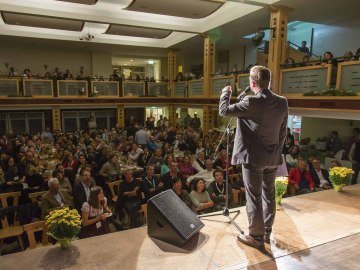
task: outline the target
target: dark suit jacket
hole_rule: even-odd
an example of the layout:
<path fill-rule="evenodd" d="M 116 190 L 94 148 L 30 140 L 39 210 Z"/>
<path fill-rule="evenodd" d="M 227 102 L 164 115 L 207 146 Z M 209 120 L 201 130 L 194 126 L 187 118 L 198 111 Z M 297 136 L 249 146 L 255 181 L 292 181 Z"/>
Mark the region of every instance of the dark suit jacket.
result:
<path fill-rule="evenodd" d="M 318 188 L 320 184 L 320 180 L 318 175 L 316 171 L 314 170 L 316 169 L 310 169 L 310 173 L 312 177 L 313 181 L 314 180 L 316 188 L 317 186 Z M 327 181 L 330 186 L 332 186 L 332 185 L 329 178 L 329 172 L 325 169 L 321 169 L 322 174 L 323 176 Z"/>
<path fill-rule="evenodd" d="M 74 183 L 73 192 L 73 193 L 74 206 L 81 216 L 81 210 L 83 203 L 87 201 L 86 197 L 86 193 L 81 181 L 79 181 Z M 89 186 L 90 190 L 93 186 L 93 184 L 90 180 L 90 184 Z"/>
<path fill-rule="evenodd" d="M 237 125 L 233 152 L 232 161 L 232 165 L 241 164 L 249 164 L 259 168 L 267 166 L 276 166 L 282 163 L 281 154 L 286 135 L 286 130 L 288 115 L 288 106 L 286 98 L 277 95 L 268 89 L 265 89 L 253 96 L 247 96 L 235 104 L 230 105 L 231 93 L 223 93 L 220 98 L 219 111 L 219 116 L 228 116 L 237 117 Z"/>
<path fill-rule="evenodd" d="M 41 199 L 42 215 L 41 215 L 43 220 L 49 213 L 51 211 L 58 208 L 61 208 L 61 206 L 54 196 L 54 194 L 49 191 L 43 195 Z M 59 192 L 64 204 L 64 206 L 69 206 L 67 207 L 73 208 L 73 201 L 71 197 L 69 195 L 66 190 L 63 190 L 59 189 Z"/>

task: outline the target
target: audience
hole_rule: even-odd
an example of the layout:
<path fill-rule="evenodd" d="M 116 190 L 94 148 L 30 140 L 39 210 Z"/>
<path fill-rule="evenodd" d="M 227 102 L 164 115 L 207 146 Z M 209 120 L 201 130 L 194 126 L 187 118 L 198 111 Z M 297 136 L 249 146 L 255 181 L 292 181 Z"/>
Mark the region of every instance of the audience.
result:
<path fill-rule="evenodd" d="M 195 183 L 195 184 L 192 191 L 191 190 L 190 196 L 192 204 L 192 208 L 195 213 L 199 214 L 203 214 L 208 213 L 213 211 L 214 202 L 212 201 L 208 192 L 206 189 L 204 179 L 199 178 Z"/>
<path fill-rule="evenodd" d="M 310 169 L 310 172 L 311 176 L 315 183 L 315 187 L 318 188 L 326 189 L 330 189 L 332 185 L 329 178 L 329 173 L 326 169 L 322 169 L 320 160 L 317 158 L 313 158 L 312 163 L 312 169 Z"/>
<path fill-rule="evenodd" d="M 303 159 L 299 159 L 298 162 L 298 166 L 297 168 L 293 168 L 289 171 L 289 175 L 288 178 L 289 184 L 294 185 L 296 194 L 297 195 L 308 193 L 314 191 L 315 191 L 315 184 L 310 172 L 307 169 L 307 161 Z"/>
<path fill-rule="evenodd" d="M 163 182 L 160 182 L 157 176 L 153 175 L 155 174 L 155 167 L 153 164 L 149 164 L 146 168 L 146 173 L 143 175 L 141 183 L 141 189 L 144 193 L 145 199 L 145 203 L 151 198 L 160 192 L 161 192 L 164 185 Z"/>
<path fill-rule="evenodd" d="M 224 179 L 224 174 L 222 170 L 218 169 L 216 169 L 213 173 L 215 179 L 208 187 L 208 192 L 210 195 L 211 200 L 214 202 L 214 210 L 217 211 L 222 210 L 225 206 L 226 196 L 226 189 Z M 233 202 L 232 187 L 230 183 L 229 184 L 227 189 L 228 191 L 228 195 L 229 209 Z"/>
<path fill-rule="evenodd" d="M 56 178 L 51 178 L 48 182 L 48 184 L 49 190 L 43 195 L 41 199 L 42 215 L 41 215 L 43 220 L 52 210 L 59 209 L 66 206 L 73 208 L 73 202 L 71 198 L 65 190 L 60 189 L 60 185 L 58 179 Z"/>
<path fill-rule="evenodd" d="M 109 225 L 106 218 L 112 214 L 109 208 L 107 203 L 107 199 L 104 195 L 103 191 L 100 186 L 95 186 L 91 188 L 89 197 L 88 201 L 84 202 L 81 208 L 82 226 L 80 234 L 81 238 L 86 238 L 105 234 L 110 233 Z"/>
<path fill-rule="evenodd" d="M 119 210 L 124 209 L 130 218 L 130 228 L 134 228 L 139 226 L 138 214 L 138 210 L 139 210 L 142 204 L 141 191 L 141 186 L 139 181 L 133 177 L 133 173 L 131 169 L 124 170 L 124 179 L 121 183 L 119 187 L 118 204 Z"/>
<path fill-rule="evenodd" d="M 176 195 L 191 209 L 192 205 L 191 199 L 189 193 L 181 187 L 183 187 L 183 185 L 182 180 L 179 178 L 175 178 L 173 181 L 173 190 Z"/>

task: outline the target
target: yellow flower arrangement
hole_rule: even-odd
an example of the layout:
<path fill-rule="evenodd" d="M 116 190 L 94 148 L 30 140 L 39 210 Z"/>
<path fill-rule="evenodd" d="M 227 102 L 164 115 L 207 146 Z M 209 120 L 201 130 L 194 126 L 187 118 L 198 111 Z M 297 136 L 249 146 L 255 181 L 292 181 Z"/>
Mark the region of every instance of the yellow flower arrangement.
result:
<path fill-rule="evenodd" d="M 49 229 L 49 235 L 56 239 L 61 243 L 66 240 L 69 241 L 73 240 L 79 233 L 81 228 L 81 219 L 79 214 L 75 208 L 71 210 L 67 207 L 55 210 L 50 212 L 48 216 L 46 216 L 46 224 Z"/>
<path fill-rule="evenodd" d="M 335 189 L 335 190 L 340 191 L 343 186 L 350 184 L 351 180 L 351 177 L 354 172 L 352 169 L 344 167 L 333 167 L 335 168 L 331 168 L 329 174 L 329 178 Z"/>
<path fill-rule="evenodd" d="M 276 203 L 281 205 L 282 196 L 286 193 L 288 184 L 288 177 L 276 177 L 275 180 L 275 199 Z"/>

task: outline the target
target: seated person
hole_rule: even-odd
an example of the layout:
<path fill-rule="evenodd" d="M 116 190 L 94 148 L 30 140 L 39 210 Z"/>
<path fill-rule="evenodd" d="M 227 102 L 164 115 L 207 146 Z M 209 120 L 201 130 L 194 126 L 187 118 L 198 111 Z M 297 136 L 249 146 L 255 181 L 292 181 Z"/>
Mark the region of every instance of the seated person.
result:
<path fill-rule="evenodd" d="M 201 172 L 199 172 L 196 174 L 187 178 L 187 186 L 189 187 L 191 186 L 191 182 L 195 179 L 199 179 L 200 178 L 204 180 L 206 185 L 206 187 L 208 187 L 210 183 L 214 181 L 213 171 L 214 171 L 213 167 L 213 163 L 212 160 L 208 159 L 207 161 L 206 159 L 206 170 Z M 192 189 L 191 187 L 190 189 Z"/>
<path fill-rule="evenodd" d="M 191 209 L 192 203 L 191 204 L 191 199 L 187 191 L 183 189 L 182 188 L 182 182 L 180 178 L 175 178 L 174 180 L 173 189 L 174 193 Z"/>
<path fill-rule="evenodd" d="M 164 183 L 160 182 L 158 178 L 154 175 L 155 171 L 155 166 L 151 164 L 148 164 L 146 168 L 146 172 L 143 176 L 141 182 L 141 189 L 144 193 L 145 197 L 145 203 L 151 198 L 157 194 L 162 190 L 163 184 Z"/>
<path fill-rule="evenodd" d="M 114 181 L 118 179 L 121 174 L 120 163 L 119 165 L 118 159 L 118 155 L 114 154 L 111 154 L 108 161 L 101 167 L 99 174 L 104 177 L 108 181 Z"/>
<path fill-rule="evenodd" d="M 311 176 L 315 183 L 315 187 L 318 188 L 326 189 L 326 190 L 331 188 L 333 186 L 332 185 L 329 178 L 329 172 L 325 169 L 323 169 L 319 166 L 321 166 L 321 163 L 319 159 L 315 157 L 312 161 L 312 169 L 310 169 Z"/>
<path fill-rule="evenodd" d="M 60 186 L 61 189 L 67 191 L 70 196 L 72 195 L 72 187 L 70 181 L 69 182 L 68 178 L 65 178 L 63 172 L 61 170 L 57 169 L 58 170 L 54 170 L 53 175 L 53 177 L 57 178 L 59 182 Z"/>
<path fill-rule="evenodd" d="M 192 165 L 196 172 L 201 172 L 206 170 L 206 164 L 205 155 L 204 151 L 201 151 L 197 153 L 197 158 L 193 161 Z"/>
<path fill-rule="evenodd" d="M 41 215 L 43 220 L 52 210 L 59 209 L 63 207 L 67 206 L 71 208 L 73 207 L 73 202 L 71 198 L 65 190 L 61 190 L 59 182 L 57 178 L 51 178 L 48 182 L 49 190 L 44 194 L 43 195 L 41 199 L 42 215 Z"/>
<path fill-rule="evenodd" d="M 214 202 L 211 199 L 209 194 L 206 189 L 204 179 L 199 178 L 196 182 L 190 194 L 190 196 L 192 204 L 192 209 L 195 213 L 199 214 L 203 214 L 208 213 L 213 211 Z"/>
<path fill-rule="evenodd" d="M 29 165 L 26 170 L 25 181 L 26 184 L 28 184 L 29 188 L 40 189 L 43 187 L 44 181 L 42 175 L 38 173 L 38 169 L 35 166 Z"/>
<path fill-rule="evenodd" d="M 300 152 L 300 150 L 298 146 L 296 145 L 292 145 L 289 150 L 289 153 L 285 155 L 285 160 L 287 165 L 288 171 L 292 168 L 296 168 L 298 165 L 298 160 Z"/>
<path fill-rule="evenodd" d="M 311 176 L 310 171 L 307 170 L 307 161 L 302 159 L 299 159 L 298 164 L 298 168 L 292 168 L 289 173 L 288 178 L 289 184 L 295 185 L 294 186 L 296 195 L 304 194 L 310 192 L 315 191 L 315 183 Z"/>
<path fill-rule="evenodd" d="M 176 178 L 180 178 L 183 183 L 183 187 L 182 188 L 186 189 L 186 184 L 185 180 L 182 176 L 181 173 L 178 172 L 178 163 L 174 161 L 172 161 L 170 165 L 170 171 L 166 173 L 166 174 L 162 176 L 160 181 L 163 183 L 163 190 L 165 190 L 172 189 L 174 181 Z"/>
<path fill-rule="evenodd" d="M 118 200 L 117 204 L 120 209 L 118 210 L 124 209 L 130 217 L 130 227 L 133 228 L 140 226 L 138 219 L 138 212 L 142 204 L 141 190 L 139 180 L 134 179 L 132 169 L 128 169 L 124 171 L 124 180 L 120 183 L 119 190 Z"/>
<path fill-rule="evenodd" d="M 131 161 L 137 164 L 139 160 L 141 154 L 143 154 L 143 150 L 139 147 L 137 143 L 133 143 L 132 145 L 132 149 L 128 156 Z"/>
<path fill-rule="evenodd" d="M 330 168 L 338 167 L 342 167 L 342 165 L 340 161 L 338 160 L 332 160 L 330 166 Z"/>
<path fill-rule="evenodd" d="M 184 156 L 183 160 L 178 166 L 179 171 L 183 176 L 184 178 L 188 178 L 190 176 L 195 174 L 194 168 L 193 167 L 190 163 L 190 158 L 187 154 L 186 156 Z"/>
<path fill-rule="evenodd" d="M 329 151 L 329 155 L 332 157 L 341 150 L 342 150 L 343 147 L 342 142 L 338 135 L 338 132 L 336 131 L 332 131 L 328 140 L 327 145 L 327 150 Z"/>
<path fill-rule="evenodd" d="M 226 172 L 226 168 L 228 162 L 228 167 L 229 173 L 230 175 L 234 173 L 233 167 L 231 163 L 231 157 L 227 157 L 227 153 L 226 149 L 222 149 L 220 153 L 220 154 L 219 158 L 216 159 L 213 165 L 214 168 L 217 169 L 222 170 L 225 174 Z"/>
<path fill-rule="evenodd" d="M 161 166 L 161 176 L 162 176 L 169 172 L 170 170 L 171 164 L 174 160 L 174 156 L 172 154 L 168 154 L 165 159 L 165 163 Z"/>
<path fill-rule="evenodd" d="M 226 205 L 225 206 L 226 196 L 226 189 L 224 179 L 224 175 L 222 170 L 216 169 L 213 173 L 215 179 L 208 187 L 208 192 L 212 201 L 214 202 L 214 210 L 217 211 L 223 210 L 223 209 Z M 232 205 L 233 201 L 232 188 L 229 182 L 228 189 L 228 196 L 229 194 L 228 203 L 229 203 L 228 208 Z"/>
<path fill-rule="evenodd" d="M 150 159 L 148 163 L 149 164 L 154 164 L 155 166 L 155 172 L 156 174 L 160 174 L 161 168 L 162 165 L 165 164 L 165 161 L 163 157 L 162 156 L 162 152 L 161 148 L 157 148 L 155 151 L 155 153 Z"/>
<path fill-rule="evenodd" d="M 93 186 L 90 191 L 90 195 L 88 201 L 83 203 L 81 210 L 82 221 L 81 238 L 85 238 L 90 237 L 97 236 L 105 234 L 110 233 L 109 225 L 106 219 L 111 213 L 110 209 L 108 208 L 107 201 L 106 197 L 105 197 L 101 187 L 97 186 Z"/>

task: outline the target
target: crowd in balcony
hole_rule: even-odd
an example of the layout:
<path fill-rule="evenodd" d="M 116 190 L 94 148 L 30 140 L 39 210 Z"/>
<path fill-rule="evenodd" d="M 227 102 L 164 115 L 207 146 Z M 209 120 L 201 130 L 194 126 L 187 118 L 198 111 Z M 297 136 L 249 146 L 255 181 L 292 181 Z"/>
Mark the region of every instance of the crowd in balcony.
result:
<path fill-rule="evenodd" d="M 24 69 L 22 73 L 15 68 L 10 66 L 9 72 L 4 74 L 0 72 L 0 78 L 6 78 L 10 79 L 14 78 L 23 79 L 34 79 L 51 80 L 55 81 L 60 80 L 84 80 L 89 82 L 94 81 L 125 81 L 125 80 L 141 82 L 142 81 L 146 83 L 149 82 L 157 82 L 153 77 L 148 77 L 142 78 L 138 75 L 134 75 L 130 74 L 127 78 L 124 73 L 119 74 L 117 70 L 113 70 L 113 72 L 107 78 L 101 75 L 95 74 L 86 74 L 82 66 L 80 70 L 75 76 L 71 73 L 69 69 L 62 71 L 57 67 L 55 67 L 53 72 L 46 71 L 44 74 L 39 73 L 33 74 L 29 68 Z M 164 76 L 160 79 L 163 83 L 168 81 Z"/>
<path fill-rule="evenodd" d="M 333 67 L 337 67 L 338 63 L 344 62 L 357 61 L 360 59 L 360 48 L 357 49 L 355 54 L 353 54 L 353 52 L 349 50 L 345 52 L 343 56 L 338 57 L 334 57 L 333 53 L 330 51 L 326 51 L 321 58 L 316 58 L 312 56 L 308 47 L 306 47 L 306 42 L 303 42 L 301 47 L 298 48 L 300 52 L 304 53 L 303 57 L 302 62 L 296 62 L 293 58 L 289 57 L 287 58 L 282 66 L 284 68 L 302 67 L 318 65 L 322 65 L 329 64 L 333 65 Z"/>

